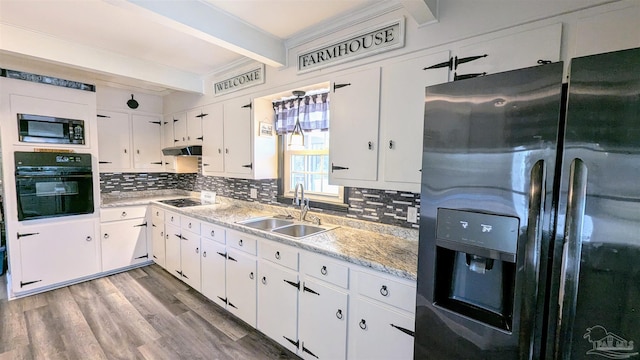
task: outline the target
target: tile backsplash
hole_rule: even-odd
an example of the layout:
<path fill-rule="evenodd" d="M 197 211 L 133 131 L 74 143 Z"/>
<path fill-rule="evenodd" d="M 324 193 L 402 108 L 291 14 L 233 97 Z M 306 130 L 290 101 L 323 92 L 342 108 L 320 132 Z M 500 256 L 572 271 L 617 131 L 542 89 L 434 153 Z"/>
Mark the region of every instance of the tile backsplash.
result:
<path fill-rule="evenodd" d="M 277 202 L 278 179 L 252 180 L 218 177 L 204 176 L 200 174 L 146 173 L 100 173 L 100 189 L 102 193 L 116 194 L 126 192 L 157 190 L 176 189 L 191 191 L 199 191 L 204 190 L 215 191 L 218 195 L 240 200 L 251 201 L 275 205 L 288 206 Z M 419 222 L 420 194 L 407 192 L 350 187 L 345 189 L 348 200 L 348 208 L 347 217 L 409 228 L 417 228 Z M 407 222 L 407 214 L 409 207 L 416 207 L 418 215 L 418 223 Z M 324 213 L 345 217 L 345 213 L 323 210 Z M 252 187 L 256 189 L 257 198 L 253 200 L 250 196 Z"/>

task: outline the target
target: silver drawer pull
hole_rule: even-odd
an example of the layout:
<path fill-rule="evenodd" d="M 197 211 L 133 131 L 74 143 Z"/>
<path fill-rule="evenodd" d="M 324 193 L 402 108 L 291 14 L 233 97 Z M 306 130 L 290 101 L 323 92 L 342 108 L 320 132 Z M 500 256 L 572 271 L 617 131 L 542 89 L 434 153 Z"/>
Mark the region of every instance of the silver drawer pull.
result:
<path fill-rule="evenodd" d="M 87 236 L 85 240 L 88 242 L 92 241 L 92 237 L 91 236 Z"/>
<path fill-rule="evenodd" d="M 108 239 L 109 238 L 109 234 L 107 233 L 106 232 L 103 236 L 104 239 Z"/>
<path fill-rule="evenodd" d="M 338 310 L 336 313 L 336 317 L 341 320 L 343 317 L 342 311 L 343 310 L 339 309 Z"/>
<path fill-rule="evenodd" d="M 254 279 L 254 273 L 252 272 L 250 272 L 249 277 L 250 279 Z"/>
<path fill-rule="evenodd" d="M 266 285 L 267 281 L 266 277 L 263 277 L 261 281 L 262 283 L 262 284 Z"/>
<path fill-rule="evenodd" d="M 199 248 L 196 248 L 195 251 L 197 255 L 199 252 Z"/>
<path fill-rule="evenodd" d="M 211 237 L 214 237 L 215 235 L 215 230 L 211 230 Z"/>
<path fill-rule="evenodd" d="M 241 238 L 238 242 L 239 246 L 243 246 L 243 241 Z"/>
<path fill-rule="evenodd" d="M 366 330 L 367 328 L 366 321 L 363 319 L 361 319 L 360 323 L 359 321 L 359 326 L 362 330 Z"/>
<path fill-rule="evenodd" d="M 121 215 L 121 217 L 126 217 L 127 215 L 127 214 L 124 210 Z"/>
<path fill-rule="evenodd" d="M 327 267 L 326 266 L 322 266 L 321 271 L 320 271 L 322 275 L 325 275 L 326 276 L 328 272 L 327 269 Z"/>
<path fill-rule="evenodd" d="M 386 285 L 382 285 L 381 290 L 380 288 L 380 293 L 381 295 L 386 297 L 387 295 L 388 297 L 389 292 Z"/>
<path fill-rule="evenodd" d="M 276 259 L 280 260 L 281 258 L 279 251 L 276 251 L 275 256 Z"/>

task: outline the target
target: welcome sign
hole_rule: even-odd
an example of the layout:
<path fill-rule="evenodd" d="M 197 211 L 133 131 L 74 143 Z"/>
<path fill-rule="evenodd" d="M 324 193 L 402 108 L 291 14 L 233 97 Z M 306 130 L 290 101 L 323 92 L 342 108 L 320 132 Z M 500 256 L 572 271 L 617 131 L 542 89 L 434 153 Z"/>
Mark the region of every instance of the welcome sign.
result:
<path fill-rule="evenodd" d="M 306 52 L 302 53 L 298 55 L 298 73 L 314 70 L 376 54 L 394 49 L 399 48 L 404 46 L 404 18 L 402 18 L 359 34 L 329 45 Z"/>
<path fill-rule="evenodd" d="M 263 63 L 247 70 L 246 69 L 225 79 L 214 83 L 214 96 L 218 96 L 249 87 L 265 83 L 264 71 L 265 67 Z"/>

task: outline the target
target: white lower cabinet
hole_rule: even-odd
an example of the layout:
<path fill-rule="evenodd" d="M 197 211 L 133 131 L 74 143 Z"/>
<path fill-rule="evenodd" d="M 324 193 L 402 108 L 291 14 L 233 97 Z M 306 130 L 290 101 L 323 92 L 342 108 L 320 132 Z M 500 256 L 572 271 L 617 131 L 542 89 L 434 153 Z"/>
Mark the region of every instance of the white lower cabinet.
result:
<path fill-rule="evenodd" d="M 201 291 L 201 267 L 200 252 L 201 240 L 199 234 L 182 229 L 180 247 L 181 274 L 183 281 L 196 290 Z"/>
<path fill-rule="evenodd" d="M 354 292 L 358 292 L 351 298 L 350 307 L 351 311 L 349 325 L 349 332 L 348 355 L 349 359 L 360 359 L 364 360 L 379 359 L 392 359 L 396 360 L 413 359 L 413 352 L 416 286 L 414 282 L 405 281 L 376 273 L 362 271 L 355 274 Z"/>
<path fill-rule="evenodd" d="M 202 240 L 201 266 L 202 272 L 202 294 L 222 307 L 226 307 L 226 264 L 227 262 L 225 245 L 203 237 Z"/>
<path fill-rule="evenodd" d="M 280 265 L 275 264 L 265 260 L 261 260 L 259 264 L 258 297 L 257 301 L 258 307 L 258 313 L 257 328 L 262 332 L 294 353 L 298 350 L 299 343 L 297 334 L 298 312 L 298 293 L 300 285 L 297 271 L 292 271 Z"/>
<path fill-rule="evenodd" d="M 138 206 L 134 207 L 122 207 L 105 209 L 101 210 L 101 226 L 102 271 L 111 271 L 129 266 L 143 263 L 149 261 L 149 256 L 147 246 L 147 231 L 148 223 L 146 217 L 146 206 Z"/>
<path fill-rule="evenodd" d="M 299 355 L 304 359 L 321 359 L 342 360 L 346 358 L 347 338 L 347 314 L 348 296 L 345 292 L 337 290 L 320 282 L 306 278 L 303 283 L 300 295 L 299 318 L 299 330 L 300 348 Z"/>
<path fill-rule="evenodd" d="M 255 256 L 248 255 L 233 249 L 227 248 L 226 279 L 227 310 L 250 325 L 256 328 L 256 292 L 257 264 Z"/>
<path fill-rule="evenodd" d="M 79 278 L 99 273 L 100 269 L 99 249 L 100 242 L 96 240 L 98 220 L 93 218 L 86 220 L 62 221 L 54 224 L 34 225 L 25 226 L 18 229 L 17 236 L 14 249 L 19 249 L 21 269 L 19 276 L 13 275 L 12 281 L 14 293 L 20 293 Z"/>
<path fill-rule="evenodd" d="M 165 231 L 164 222 L 164 210 L 160 209 L 161 208 L 152 207 L 151 212 L 151 230 L 152 252 L 152 260 L 157 264 L 162 267 L 166 269 Z"/>
<path fill-rule="evenodd" d="M 413 359 L 413 343 L 414 319 L 391 308 L 376 304 L 364 298 L 357 298 L 350 303 L 352 311 L 350 320 L 349 337 L 349 359 L 372 360 L 376 359 L 385 360 L 392 359 L 396 360 Z"/>
<path fill-rule="evenodd" d="M 182 280 L 181 261 L 181 232 L 179 227 L 165 222 L 165 247 L 166 251 L 165 264 L 166 264 L 165 269 L 174 276 Z"/>

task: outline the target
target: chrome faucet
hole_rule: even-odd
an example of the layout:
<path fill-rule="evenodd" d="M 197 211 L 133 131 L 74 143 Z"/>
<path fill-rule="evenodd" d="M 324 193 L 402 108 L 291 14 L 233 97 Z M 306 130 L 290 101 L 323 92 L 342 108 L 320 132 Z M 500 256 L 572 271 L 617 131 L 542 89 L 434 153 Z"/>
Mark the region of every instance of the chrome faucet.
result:
<path fill-rule="evenodd" d="M 295 205 L 299 205 L 300 207 L 300 221 L 304 221 L 307 213 L 309 211 L 308 200 L 309 199 L 305 199 L 304 194 L 304 187 L 302 183 L 298 183 L 295 188 L 294 195 L 293 204 Z M 298 197 L 298 189 L 300 189 L 300 197 Z"/>

